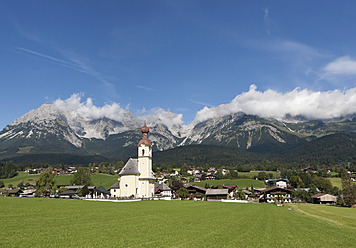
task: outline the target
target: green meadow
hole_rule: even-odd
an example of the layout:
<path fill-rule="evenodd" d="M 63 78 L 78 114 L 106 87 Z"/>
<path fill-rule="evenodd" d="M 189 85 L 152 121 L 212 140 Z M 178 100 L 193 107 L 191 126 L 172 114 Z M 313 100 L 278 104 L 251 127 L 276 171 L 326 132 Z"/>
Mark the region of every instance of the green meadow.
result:
<path fill-rule="evenodd" d="M 74 200 L 31 198 L 11 198 L 0 197 L 0 210 L 1 232 L 0 247 L 355 247 L 356 241 L 356 228 L 354 224 L 356 209 L 349 209 L 326 206 L 315 206 L 280 207 L 270 204 L 247 204 L 212 202 L 178 201 L 147 201 L 127 203 L 97 202 Z M 340 216 L 343 220 L 335 223 Z"/>

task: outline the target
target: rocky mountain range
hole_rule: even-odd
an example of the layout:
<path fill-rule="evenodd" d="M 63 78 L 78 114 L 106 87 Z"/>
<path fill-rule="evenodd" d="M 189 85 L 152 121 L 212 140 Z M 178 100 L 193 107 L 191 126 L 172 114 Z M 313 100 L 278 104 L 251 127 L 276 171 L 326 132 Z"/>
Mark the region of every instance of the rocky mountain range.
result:
<path fill-rule="evenodd" d="M 97 114 L 90 118 L 86 115 L 79 112 L 61 108 L 53 104 L 44 104 L 39 108 L 31 111 L 6 126 L 0 133 L 0 160 L 29 154 L 60 153 L 99 155 L 111 159 L 122 159 L 136 155 L 136 146 L 141 137 L 140 129 L 144 121 L 143 117 L 137 117 L 130 112 L 123 110 L 120 120 Z M 158 118 L 146 120 L 150 130 L 149 137 L 156 151 L 161 151 L 173 148 L 195 144 L 216 145 L 240 148 L 258 153 L 277 153 L 291 149 L 328 134 L 343 132 L 356 132 L 356 121 L 355 117 L 340 118 L 336 120 L 317 120 L 309 121 L 300 116 L 298 121 L 289 121 L 287 115 L 286 120 L 266 119 L 240 112 L 185 125 L 176 124 L 168 125 Z M 173 113 L 170 118 L 176 118 Z"/>

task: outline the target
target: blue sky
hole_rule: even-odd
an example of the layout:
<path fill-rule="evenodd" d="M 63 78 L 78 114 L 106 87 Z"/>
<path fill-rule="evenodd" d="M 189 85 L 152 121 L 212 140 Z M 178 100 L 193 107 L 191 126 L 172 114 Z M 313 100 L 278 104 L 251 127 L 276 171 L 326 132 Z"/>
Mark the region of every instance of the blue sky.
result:
<path fill-rule="evenodd" d="M 206 106 L 210 108 L 229 103 L 237 96 L 248 91 L 253 83 L 262 92 L 270 90 L 284 94 L 292 91 L 297 87 L 315 92 L 346 90 L 356 87 L 356 2 L 351 1 L 160 1 L 6 1 L 2 2 L 0 21 L 1 38 L 0 43 L 0 84 L 1 88 L 0 107 L 0 128 L 4 127 L 15 119 L 45 103 L 51 103 L 58 99 L 67 99 L 78 92 L 84 98 L 92 98 L 95 105 L 101 106 L 115 102 L 136 114 L 141 114 L 143 109 L 149 110 L 159 108 L 182 115 L 186 124 L 194 119 L 198 111 Z"/>

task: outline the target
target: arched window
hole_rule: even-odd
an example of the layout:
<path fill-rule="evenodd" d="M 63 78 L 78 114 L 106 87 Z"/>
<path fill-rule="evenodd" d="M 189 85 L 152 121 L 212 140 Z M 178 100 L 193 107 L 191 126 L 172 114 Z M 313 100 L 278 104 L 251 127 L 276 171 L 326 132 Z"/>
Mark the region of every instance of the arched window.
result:
<path fill-rule="evenodd" d="M 142 156 L 144 156 L 145 151 L 146 150 L 142 149 Z"/>

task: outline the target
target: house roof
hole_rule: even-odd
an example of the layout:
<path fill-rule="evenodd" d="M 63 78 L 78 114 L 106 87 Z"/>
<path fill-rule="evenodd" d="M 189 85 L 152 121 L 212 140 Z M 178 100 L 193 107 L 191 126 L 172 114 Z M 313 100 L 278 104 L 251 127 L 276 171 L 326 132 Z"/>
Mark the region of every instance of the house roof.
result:
<path fill-rule="evenodd" d="M 120 189 L 120 182 L 118 181 L 109 188 L 111 189 Z"/>
<path fill-rule="evenodd" d="M 77 192 L 73 190 L 68 190 L 66 191 L 65 191 L 59 194 L 61 196 L 70 195 L 68 196 L 73 195 L 77 194 Z"/>
<path fill-rule="evenodd" d="M 69 190 L 76 190 L 80 189 L 84 187 L 84 185 L 75 185 L 71 186 L 63 186 Z M 91 190 L 95 189 L 95 186 L 88 186 L 88 189 Z"/>
<path fill-rule="evenodd" d="M 293 192 L 293 190 L 291 189 L 285 188 L 281 188 L 276 186 L 274 187 L 268 188 L 262 191 L 263 192 L 279 191 L 284 191 Z"/>
<path fill-rule="evenodd" d="M 136 159 L 130 158 L 123 168 L 122 169 L 119 174 L 120 175 L 140 175 L 140 172 L 138 170 L 138 159 Z"/>
<path fill-rule="evenodd" d="M 97 187 L 96 190 L 97 191 L 104 194 L 110 194 L 110 192 L 101 185 Z"/>
<path fill-rule="evenodd" d="M 157 186 L 155 187 L 161 191 L 171 191 L 171 188 L 166 185 L 165 183 L 158 183 L 160 184 L 156 185 Z"/>
<path fill-rule="evenodd" d="M 322 196 L 326 195 L 326 193 L 318 193 L 314 195 L 313 194 L 312 198 L 318 198 Z"/>
<path fill-rule="evenodd" d="M 206 192 L 207 190 L 208 189 L 199 186 L 188 184 L 184 185 L 184 187 L 188 189 L 189 188 L 193 188 L 193 189 Z"/>
<path fill-rule="evenodd" d="M 210 195 L 228 195 L 228 189 L 210 189 L 212 188 L 206 190 L 206 194 L 207 196 Z"/>

